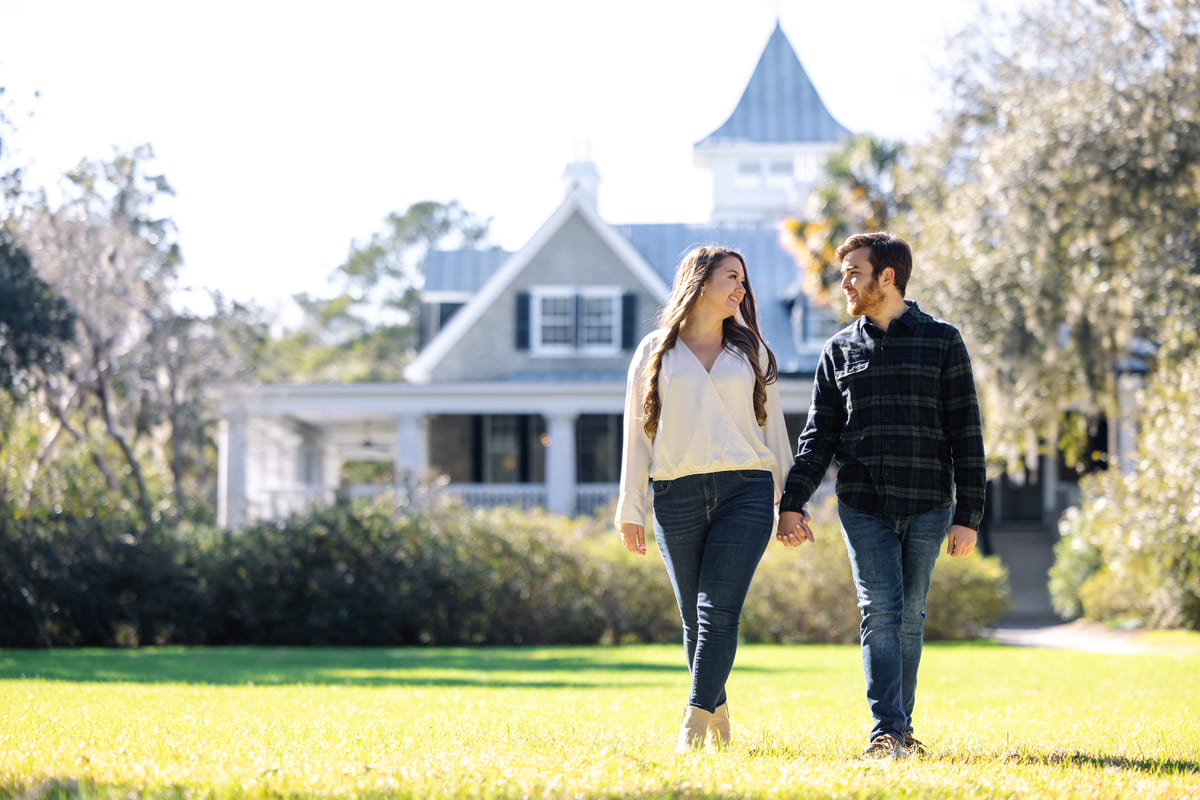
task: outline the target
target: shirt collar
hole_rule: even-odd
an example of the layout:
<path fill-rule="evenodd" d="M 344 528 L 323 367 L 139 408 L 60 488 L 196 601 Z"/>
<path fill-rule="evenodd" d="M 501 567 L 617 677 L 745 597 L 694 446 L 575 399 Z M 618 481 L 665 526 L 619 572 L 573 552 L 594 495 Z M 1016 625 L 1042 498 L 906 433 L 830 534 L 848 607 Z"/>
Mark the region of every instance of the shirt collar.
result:
<path fill-rule="evenodd" d="M 918 321 L 918 317 L 921 313 L 916 301 L 905 299 L 904 303 L 908 306 L 907 310 L 894 320 L 892 324 L 901 324 L 910 331 L 916 328 Z M 873 330 L 876 335 L 882 335 L 882 331 L 865 316 L 858 317 L 857 329 L 860 336 L 869 336 Z"/>

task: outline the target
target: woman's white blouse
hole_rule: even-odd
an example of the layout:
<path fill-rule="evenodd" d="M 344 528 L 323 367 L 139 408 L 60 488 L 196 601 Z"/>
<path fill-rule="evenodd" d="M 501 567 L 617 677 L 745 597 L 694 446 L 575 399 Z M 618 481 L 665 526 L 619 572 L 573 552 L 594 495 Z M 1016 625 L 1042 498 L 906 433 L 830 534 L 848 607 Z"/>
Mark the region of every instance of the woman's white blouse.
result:
<path fill-rule="evenodd" d="M 626 394 L 620 490 L 615 517 L 618 526 L 623 522 L 646 525 L 650 479 L 669 480 L 694 474 L 743 469 L 772 471 L 777 501 L 794 457 L 784 421 L 777 384 L 766 385 L 766 425 L 758 426 L 753 403 L 754 373 L 741 352 L 727 347 L 718 356 L 709 372 L 680 339 L 663 357 L 659 377 L 661 410 L 657 433 L 652 440 L 644 431 L 643 377 L 650 356 L 664 332 L 660 329 L 646 336 L 636 350 L 629 369 Z M 766 364 L 765 350 L 760 353 L 760 363 Z"/>

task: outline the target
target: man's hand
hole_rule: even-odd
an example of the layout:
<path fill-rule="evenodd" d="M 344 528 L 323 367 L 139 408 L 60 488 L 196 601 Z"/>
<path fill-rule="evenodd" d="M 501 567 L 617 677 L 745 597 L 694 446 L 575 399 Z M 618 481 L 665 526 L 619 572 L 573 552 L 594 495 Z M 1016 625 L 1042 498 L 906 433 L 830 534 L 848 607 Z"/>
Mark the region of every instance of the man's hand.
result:
<path fill-rule="evenodd" d="M 779 515 L 776 538 L 787 547 L 796 547 L 806 542 L 815 542 L 814 536 L 809 526 L 810 515 L 804 511 L 797 512 L 789 511 L 783 511 Z"/>
<path fill-rule="evenodd" d="M 622 522 L 619 527 L 622 544 L 628 551 L 642 555 L 646 554 L 645 535 L 644 526 L 626 522 Z"/>
<path fill-rule="evenodd" d="M 952 525 L 947 536 L 947 554 L 954 557 L 965 556 L 974 550 L 977 538 L 977 532 L 962 525 Z"/>

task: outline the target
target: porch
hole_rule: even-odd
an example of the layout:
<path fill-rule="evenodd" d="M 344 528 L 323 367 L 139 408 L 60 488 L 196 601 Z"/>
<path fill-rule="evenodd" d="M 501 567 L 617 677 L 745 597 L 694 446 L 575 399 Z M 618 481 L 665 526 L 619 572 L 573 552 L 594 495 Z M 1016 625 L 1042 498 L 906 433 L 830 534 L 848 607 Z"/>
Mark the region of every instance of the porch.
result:
<path fill-rule="evenodd" d="M 451 498 L 467 506 L 480 508 L 513 507 L 526 511 L 547 506 L 548 490 L 545 484 L 498 483 L 492 484 L 448 484 L 425 487 L 420 490 L 424 501 Z M 375 500 L 398 496 L 394 487 L 381 484 L 350 484 L 332 494 L 304 487 L 278 488 L 268 491 L 261 506 L 254 508 L 252 516 L 257 519 L 276 519 L 306 512 L 314 507 L 329 504 L 338 499 Z M 591 515 L 615 502 L 618 492 L 618 482 L 600 484 L 581 484 L 577 486 L 569 515 Z"/>
<path fill-rule="evenodd" d="M 615 500 L 620 473 L 622 417 L 625 389 L 623 377 L 601 380 L 475 383 L 427 385 L 403 384 L 327 384 L 258 386 L 227 390 L 218 437 L 218 523 L 229 529 L 264 519 L 275 519 L 344 497 L 393 494 L 402 502 L 421 502 L 435 495 L 457 497 L 468 506 L 544 507 L 557 514 L 589 514 Z M 789 427 L 798 430 L 807 411 L 811 381 L 780 379 L 780 393 Z"/>

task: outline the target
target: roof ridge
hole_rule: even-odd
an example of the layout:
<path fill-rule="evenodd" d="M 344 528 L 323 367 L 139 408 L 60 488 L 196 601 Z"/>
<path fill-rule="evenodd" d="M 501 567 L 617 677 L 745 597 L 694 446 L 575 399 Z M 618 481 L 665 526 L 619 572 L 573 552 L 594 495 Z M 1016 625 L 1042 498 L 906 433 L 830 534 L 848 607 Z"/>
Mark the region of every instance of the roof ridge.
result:
<path fill-rule="evenodd" d="M 773 142 L 820 142 L 835 141 L 850 135 L 850 131 L 834 118 L 825 105 L 777 19 L 773 30 L 742 95 L 730 117 L 711 134 L 697 143 L 697 147 L 729 141 Z"/>

